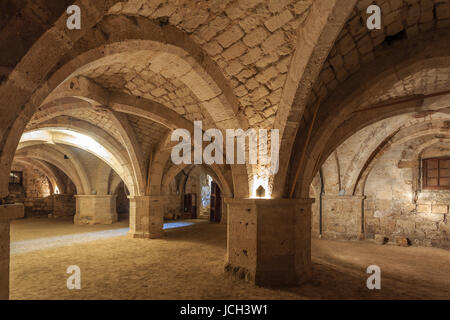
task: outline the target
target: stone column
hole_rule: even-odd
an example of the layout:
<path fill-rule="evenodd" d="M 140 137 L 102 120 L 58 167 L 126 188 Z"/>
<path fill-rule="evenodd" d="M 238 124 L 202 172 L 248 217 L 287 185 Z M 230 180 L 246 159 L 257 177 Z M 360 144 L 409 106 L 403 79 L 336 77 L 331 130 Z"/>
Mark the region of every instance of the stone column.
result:
<path fill-rule="evenodd" d="M 227 199 L 228 211 L 228 235 L 226 272 L 240 279 L 244 279 L 257 285 L 265 286 L 295 285 L 308 280 L 311 275 L 311 206 L 314 200 L 310 199 Z"/>
<path fill-rule="evenodd" d="M 134 238 L 146 238 L 150 239 L 162 237 L 164 234 L 163 228 L 164 220 L 164 205 L 166 202 L 166 197 L 160 196 L 138 196 L 134 197 L 129 197 L 130 201 L 130 228 L 129 235 Z"/>
<path fill-rule="evenodd" d="M 12 205 L 0 205 L 0 300 L 5 300 L 9 299 L 9 284 L 10 262 L 10 222 L 11 220 L 24 217 L 24 208 L 23 204 L 16 204 Z"/>
<path fill-rule="evenodd" d="M 221 219 L 220 223 L 226 225 L 228 220 L 228 206 L 227 202 L 232 199 L 232 196 L 230 195 L 226 196 L 223 196 L 221 200 L 221 208 L 222 212 Z"/>
<path fill-rule="evenodd" d="M 116 207 L 116 195 L 76 195 L 76 214 L 74 218 L 74 224 L 110 224 L 114 223 L 118 221 L 118 217 Z"/>
<path fill-rule="evenodd" d="M 328 195 L 322 197 L 322 217 L 323 237 L 327 239 L 344 239 L 351 240 L 364 239 L 363 221 L 364 196 L 350 196 Z"/>

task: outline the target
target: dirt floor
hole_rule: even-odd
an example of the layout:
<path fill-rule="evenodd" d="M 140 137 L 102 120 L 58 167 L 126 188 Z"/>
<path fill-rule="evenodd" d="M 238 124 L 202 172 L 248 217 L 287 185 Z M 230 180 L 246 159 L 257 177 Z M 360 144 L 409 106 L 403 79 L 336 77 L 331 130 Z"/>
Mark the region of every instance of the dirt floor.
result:
<path fill-rule="evenodd" d="M 432 248 L 381 246 L 367 242 L 345 242 L 313 240 L 313 281 L 300 287 L 277 289 L 260 288 L 249 284 L 233 280 L 224 275 L 223 270 L 226 247 L 226 226 L 199 222 L 186 228 L 172 229 L 161 239 L 149 240 L 131 239 L 124 235 L 116 236 L 112 233 L 110 237 L 79 243 L 63 243 L 56 247 L 40 249 L 39 244 L 43 237 L 54 239 L 72 234 L 83 237 L 107 230 L 125 228 L 127 223 L 123 222 L 110 226 L 76 226 L 67 221 L 43 219 L 26 219 L 13 222 L 11 228 L 12 244 L 27 246 L 33 242 L 31 251 L 24 253 L 11 253 L 11 299 L 450 299 L 450 251 Z M 382 273 L 381 291 L 369 291 L 366 286 L 366 268 L 370 265 L 379 265 Z M 68 290 L 66 286 L 68 275 L 66 271 L 69 265 L 78 265 L 81 270 L 81 290 Z"/>

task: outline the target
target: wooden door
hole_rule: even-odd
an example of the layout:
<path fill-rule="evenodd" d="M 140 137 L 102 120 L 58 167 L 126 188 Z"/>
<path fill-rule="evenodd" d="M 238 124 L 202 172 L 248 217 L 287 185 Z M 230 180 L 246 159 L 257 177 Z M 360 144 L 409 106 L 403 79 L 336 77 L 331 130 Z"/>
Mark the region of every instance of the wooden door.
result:
<path fill-rule="evenodd" d="M 197 216 L 197 206 L 196 201 L 197 203 L 196 193 L 191 193 L 193 194 L 185 194 L 184 197 L 184 202 L 183 219 L 195 219 Z"/>
<path fill-rule="evenodd" d="M 217 184 L 213 181 L 212 183 L 211 181 L 211 192 L 210 213 L 210 221 L 216 223 L 220 223 L 221 219 L 221 200 L 222 202 L 221 195 L 221 191 Z"/>

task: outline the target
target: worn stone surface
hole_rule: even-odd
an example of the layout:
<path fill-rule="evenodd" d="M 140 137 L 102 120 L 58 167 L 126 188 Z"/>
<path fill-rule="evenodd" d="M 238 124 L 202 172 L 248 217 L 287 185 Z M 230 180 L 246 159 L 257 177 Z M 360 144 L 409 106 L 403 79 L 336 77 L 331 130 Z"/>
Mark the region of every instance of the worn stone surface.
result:
<path fill-rule="evenodd" d="M 386 244 L 389 240 L 388 238 L 383 235 L 377 234 L 376 233 L 374 239 L 376 243 L 382 245 Z"/>
<path fill-rule="evenodd" d="M 363 197 L 359 196 L 325 196 L 322 201 L 323 211 L 322 227 L 323 229 L 322 235 L 328 239 L 336 239 L 343 238 L 349 240 L 356 240 L 362 232 Z"/>
<path fill-rule="evenodd" d="M 141 197 L 136 197 L 130 198 L 130 228 L 129 235 L 134 238 L 157 238 L 164 235 L 163 227 L 164 211 L 164 206 L 167 200 L 166 197 L 154 197 L 145 196 Z"/>
<path fill-rule="evenodd" d="M 228 231 L 227 260 L 225 268 L 226 272 L 239 279 L 243 279 L 258 285 L 285 285 L 291 283 L 300 283 L 308 280 L 311 275 L 310 245 L 310 226 L 311 200 L 253 200 L 249 199 L 235 200 L 229 199 L 227 203 L 228 207 Z"/>
<path fill-rule="evenodd" d="M 406 247 L 407 247 L 411 244 L 408 243 L 410 242 L 408 238 L 401 236 L 396 236 L 395 239 L 395 244 L 399 246 Z"/>
<path fill-rule="evenodd" d="M 86 195 L 75 195 L 76 201 L 76 214 L 74 218 L 74 224 L 111 224 L 117 222 L 116 199 L 115 195 L 98 196 Z"/>
<path fill-rule="evenodd" d="M 281 98 L 270 100 L 261 96 L 256 102 L 252 97 L 252 92 L 256 90 L 274 90 L 268 82 L 254 82 L 254 76 L 242 77 L 241 72 L 250 73 L 261 73 L 273 67 L 277 68 L 271 79 L 285 79 L 287 71 L 285 65 L 293 54 L 298 28 L 305 20 L 311 6 L 311 0 L 288 1 L 274 5 L 265 1 L 226 1 L 222 3 L 198 3 L 195 10 L 188 1 L 181 1 L 175 5 L 167 1 L 155 3 L 139 0 L 119 3 L 109 11 L 114 14 L 125 14 L 142 16 L 155 19 L 166 15 L 170 23 L 187 32 L 191 33 L 193 38 L 213 58 L 237 92 L 240 86 L 252 87 L 251 91 L 238 95 L 241 111 L 251 110 L 255 112 L 254 120 L 252 125 L 267 127 L 273 124 L 274 119 L 273 114 L 276 113 Z M 255 109 L 254 102 L 265 103 L 263 110 Z M 264 114 L 264 109 L 273 109 L 273 113 L 269 115 L 268 111 Z"/>
<path fill-rule="evenodd" d="M 449 155 L 448 143 L 440 137 L 448 132 L 445 114 L 438 113 L 425 118 L 403 116 L 381 121 L 365 128 L 345 141 L 323 165 L 322 172 L 325 177 L 323 204 L 322 233 L 324 237 L 345 238 L 355 238 L 355 233 L 363 218 L 365 238 L 379 240 L 381 236 L 389 238 L 393 243 L 396 236 L 408 238 L 412 245 L 434 246 L 446 248 L 450 245 L 447 230 L 447 217 L 449 213 L 450 193 L 445 190 L 423 190 L 421 179 L 421 158 L 440 157 Z M 366 198 L 363 202 L 363 208 L 355 204 L 351 205 L 351 196 L 328 196 L 341 192 L 345 195 L 349 192 L 363 193 Z M 313 218 L 313 229 L 316 235 L 320 233 L 318 207 L 315 206 Z M 315 190 L 320 190 L 320 182 L 317 176 L 312 186 Z M 395 132 L 394 136 L 386 143 L 385 139 L 389 132 Z M 311 193 L 318 197 L 312 188 Z"/>

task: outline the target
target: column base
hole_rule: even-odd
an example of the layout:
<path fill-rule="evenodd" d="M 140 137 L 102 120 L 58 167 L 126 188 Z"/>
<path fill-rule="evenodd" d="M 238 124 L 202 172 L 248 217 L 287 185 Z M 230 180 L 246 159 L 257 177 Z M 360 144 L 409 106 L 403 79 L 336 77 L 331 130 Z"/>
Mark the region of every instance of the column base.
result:
<path fill-rule="evenodd" d="M 309 280 L 312 274 L 311 253 L 311 206 L 314 200 L 307 199 L 228 199 L 228 233 L 227 260 L 224 271 L 237 279 L 245 280 L 260 286 L 289 286 L 301 284 Z"/>

